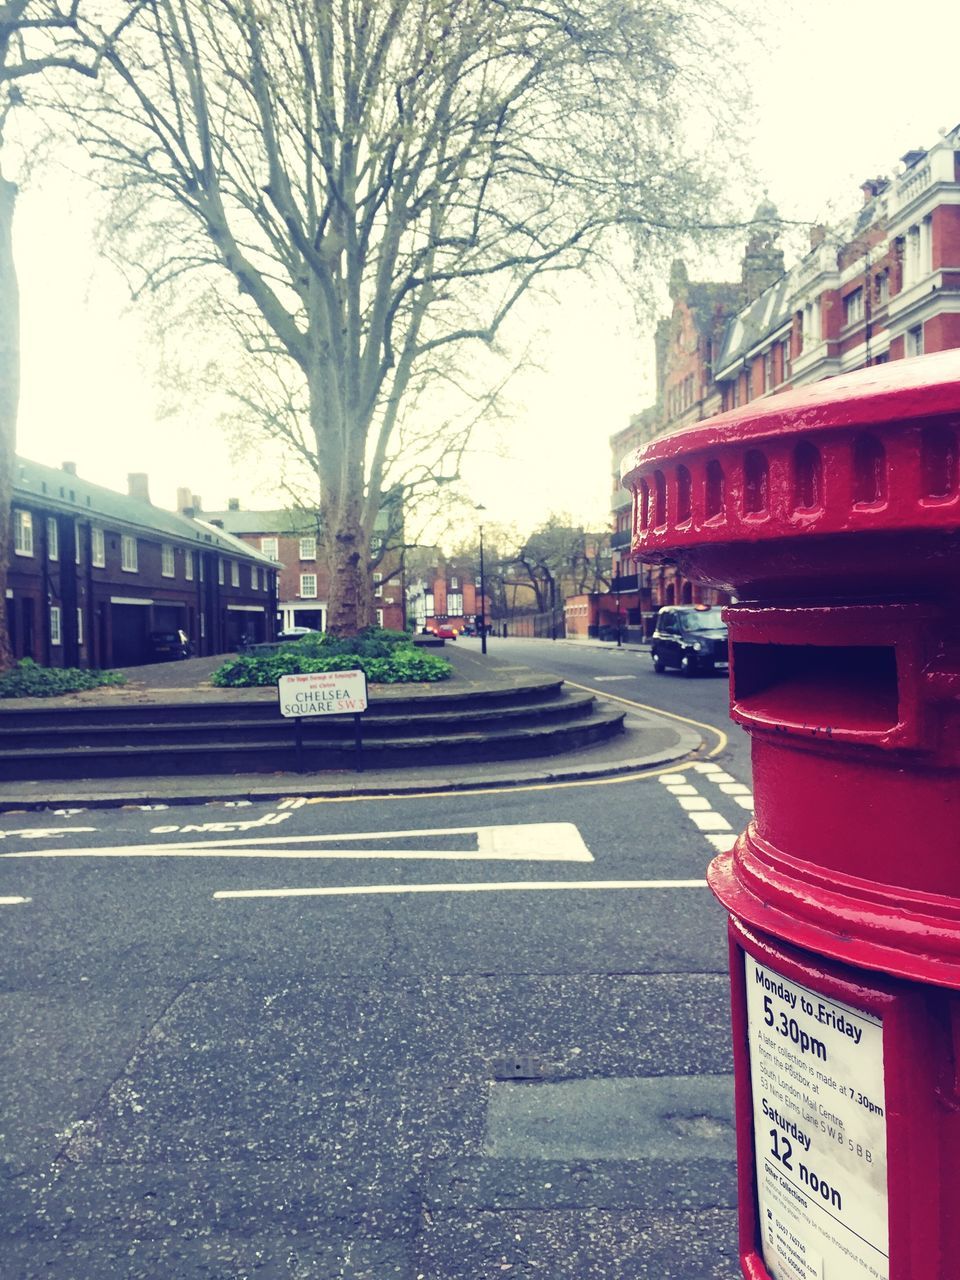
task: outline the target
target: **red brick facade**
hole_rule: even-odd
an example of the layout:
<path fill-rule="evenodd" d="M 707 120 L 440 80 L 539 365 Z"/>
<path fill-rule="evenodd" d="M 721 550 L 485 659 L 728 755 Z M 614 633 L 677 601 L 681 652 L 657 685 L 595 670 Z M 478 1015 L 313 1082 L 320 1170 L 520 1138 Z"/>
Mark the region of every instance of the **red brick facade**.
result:
<path fill-rule="evenodd" d="M 814 227 L 809 253 L 786 273 L 777 243 L 776 211 L 761 206 L 744 257 L 740 284 L 689 283 L 682 263 L 675 263 L 671 275 L 672 315 L 657 330 L 657 402 L 611 439 L 614 469 L 614 572 L 626 583 L 635 572 L 640 577 L 630 606 L 652 612 L 661 605 L 697 598 L 697 591 L 673 572 L 635 566 L 629 554 L 630 504 L 618 481 L 621 460 L 654 436 L 763 396 L 865 366 L 960 346 L 960 125 L 927 152 L 908 152 L 897 177 L 872 179 L 863 184 L 864 203 L 856 216 L 834 231 Z"/>

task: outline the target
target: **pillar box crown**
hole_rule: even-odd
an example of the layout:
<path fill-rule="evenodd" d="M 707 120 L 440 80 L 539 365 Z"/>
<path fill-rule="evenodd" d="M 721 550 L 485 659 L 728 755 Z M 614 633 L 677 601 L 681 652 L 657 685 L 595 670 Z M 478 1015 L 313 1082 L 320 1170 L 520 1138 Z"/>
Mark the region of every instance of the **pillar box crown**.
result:
<path fill-rule="evenodd" d="M 675 563 L 686 578 L 729 591 L 736 602 L 729 607 L 731 715 L 751 733 L 757 813 L 731 854 L 714 861 L 710 883 L 737 917 L 796 945 L 867 968 L 960 987 L 960 351 L 875 367 L 761 400 L 649 443 L 623 461 L 623 483 L 634 495 L 634 554 L 651 563 Z"/>

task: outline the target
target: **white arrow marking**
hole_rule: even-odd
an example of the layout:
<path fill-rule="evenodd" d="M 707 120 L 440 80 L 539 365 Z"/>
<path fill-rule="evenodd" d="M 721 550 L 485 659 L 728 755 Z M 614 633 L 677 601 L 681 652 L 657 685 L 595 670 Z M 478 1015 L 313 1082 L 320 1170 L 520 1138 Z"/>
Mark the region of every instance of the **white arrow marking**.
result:
<path fill-rule="evenodd" d="M 28 903 L 32 900 L 28 897 L 12 896 L 7 897 L 0 897 L 0 906 L 16 905 Z"/>
<path fill-rule="evenodd" d="M 424 859 L 475 861 L 492 860 L 593 862 L 593 857 L 576 826 L 570 823 L 542 823 L 484 827 L 463 827 L 318 835 L 270 836 L 228 840 L 173 842 L 166 844 L 75 849 L 35 849 L 4 852 L 0 859 L 27 858 L 247 857 L 281 859 L 350 859 L 379 858 L 403 860 Z M 476 835 L 477 849 L 456 850 L 435 848 L 406 849 L 374 848 L 275 848 L 266 846 L 307 844 L 320 845 L 420 837 L 440 837 L 446 835 Z"/>

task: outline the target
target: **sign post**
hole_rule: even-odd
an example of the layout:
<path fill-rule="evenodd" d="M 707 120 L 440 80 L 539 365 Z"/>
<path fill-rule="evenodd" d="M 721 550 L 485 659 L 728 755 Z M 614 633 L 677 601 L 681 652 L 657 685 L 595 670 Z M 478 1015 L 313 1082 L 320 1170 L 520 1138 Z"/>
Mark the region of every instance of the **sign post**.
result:
<path fill-rule="evenodd" d="M 353 714 L 355 727 L 354 742 L 357 771 L 362 771 L 362 714 L 368 707 L 366 676 L 361 669 L 352 670 L 284 675 L 279 678 L 278 685 L 279 709 L 284 717 L 296 719 L 296 736 L 297 772 L 303 772 L 303 749 L 302 724 L 305 717 Z"/>

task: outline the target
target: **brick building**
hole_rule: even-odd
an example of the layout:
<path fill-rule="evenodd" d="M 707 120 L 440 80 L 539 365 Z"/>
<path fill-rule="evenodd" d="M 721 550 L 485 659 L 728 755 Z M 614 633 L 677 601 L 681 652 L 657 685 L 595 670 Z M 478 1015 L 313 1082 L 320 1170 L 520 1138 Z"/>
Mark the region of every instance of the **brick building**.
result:
<path fill-rule="evenodd" d="M 429 564 L 424 564 L 416 574 L 411 574 L 407 592 L 408 616 L 418 632 L 435 629 L 439 624 L 449 624 L 461 632 L 466 628 L 473 629 L 477 624 L 481 610 L 479 567 L 473 561 L 460 558 L 448 559 L 438 553 Z M 491 620 L 489 595 L 483 612 L 487 623 Z"/>
<path fill-rule="evenodd" d="M 673 264 L 670 286 L 672 314 L 660 322 L 655 336 L 657 401 L 610 439 L 614 475 L 613 526 L 614 578 L 630 626 L 648 625 L 660 604 L 715 599 L 715 594 L 684 581 L 672 568 L 638 566 L 630 557 L 631 497 L 620 485 L 620 464 L 627 455 L 653 437 L 782 390 L 878 363 L 960 346 L 960 125 L 927 151 L 908 151 L 895 178 L 871 178 L 862 185 L 863 202 L 857 213 L 836 229 L 813 228 L 808 253 L 787 272 L 777 241 L 776 209 L 766 203 L 758 209 L 737 283 L 691 283 L 682 262 Z"/>
<path fill-rule="evenodd" d="M 204 518 L 280 564 L 277 609 L 278 630 L 304 625 L 322 632 L 326 628 L 329 576 L 326 567 L 318 557 L 318 529 L 316 513 L 304 510 L 244 510 L 237 499 L 229 499 L 227 510 L 205 513 Z M 372 550 L 379 566 L 372 572 L 377 624 L 393 630 L 403 630 L 405 623 L 403 600 L 403 555 L 382 545 L 391 525 L 387 512 L 377 521 Z M 181 490 L 177 502 L 185 510 L 193 500 L 188 491 Z"/>
<path fill-rule="evenodd" d="M 45 666 L 116 667 L 152 661 L 151 632 L 184 630 L 198 656 L 235 650 L 243 634 L 263 639 L 272 637 L 276 610 L 276 565 L 267 557 L 201 519 L 157 508 L 150 502 L 146 475 L 130 474 L 127 495 L 82 480 L 71 462 L 58 469 L 18 458 L 11 508 L 11 551 L 5 600 L 8 629 L 14 658 L 29 657 Z"/>

